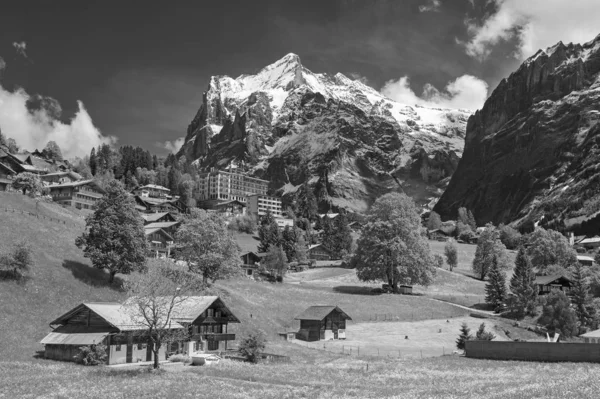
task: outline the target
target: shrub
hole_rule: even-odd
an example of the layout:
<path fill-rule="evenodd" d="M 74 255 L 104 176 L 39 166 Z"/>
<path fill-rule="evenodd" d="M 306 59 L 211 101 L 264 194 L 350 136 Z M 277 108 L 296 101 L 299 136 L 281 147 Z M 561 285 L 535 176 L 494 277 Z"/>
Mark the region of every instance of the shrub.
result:
<path fill-rule="evenodd" d="M 31 247 L 24 241 L 23 241 L 16 244 L 10 253 L 6 254 L 0 254 L 0 274 L 1 278 L 19 280 L 25 277 L 26 274 L 34 263 Z"/>
<path fill-rule="evenodd" d="M 435 256 L 434 254 L 435 265 L 439 268 L 443 268 L 444 262 L 443 258 L 441 255 L 437 254 Z"/>
<path fill-rule="evenodd" d="M 184 354 L 175 354 L 171 356 L 168 359 L 169 362 L 176 362 L 187 363 L 191 363 L 191 358 L 188 356 Z"/>
<path fill-rule="evenodd" d="M 75 357 L 77 363 L 82 364 L 88 366 L 93 366 L 100 365 L 105 363 L 107 358 L 106 350 L 106 346 L 102 344 L 97 344 L 95 345 L 83 346 L 79 348 L 79 353 Z"/>
<path fill-rule="evenodd" d="M 266 345 L 266 340 L 263 334 L 259 332 L 260 333 L 252 333 L 242 339 L 239 346 L 239 353 L 248 361 L 252 363 L 258 363 L 262 353 Z"/>
<path fill-rule="evenodd" d="M 257 225 L 256 221 L 253 216 L 247 215 L 239 216 L 232 219 L 228 225 L 228 229 L 242 233 L 253 234 L 256 229 L 256 225 Z"/>
<path fill-rule="evenodd" d="M 476 340 L 485 340 L 490 341 L 497 337 L 491 332 L 486 331 L 485 328 L 485 323 L 482 323 L 479 327 L 479 328 L 476 334 Z"/>

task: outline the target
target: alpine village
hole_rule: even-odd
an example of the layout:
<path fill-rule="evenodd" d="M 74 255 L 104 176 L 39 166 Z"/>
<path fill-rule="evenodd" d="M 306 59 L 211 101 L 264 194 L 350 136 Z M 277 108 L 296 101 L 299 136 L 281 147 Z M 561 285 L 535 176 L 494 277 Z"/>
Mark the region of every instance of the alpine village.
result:
<path fill-rule="evenodd" d="M 183 397 L 328 398 L 346 397 L 594 398 L 600 390 L 600 117 L 600 35 L 584 44 L 557 44 L 538 51 L 500 81 L 478 110 L 404 103 L 352 76 L 311 72 L 293 52 L 263 68 L 237 77 L 212 75 L 179 145 L 167 153 L 108 140 L 76 154 L 57 139 L 31 145 L 0 116 L 0 398 Z M 0 94 L 0 115 L 7 103 Z"/>

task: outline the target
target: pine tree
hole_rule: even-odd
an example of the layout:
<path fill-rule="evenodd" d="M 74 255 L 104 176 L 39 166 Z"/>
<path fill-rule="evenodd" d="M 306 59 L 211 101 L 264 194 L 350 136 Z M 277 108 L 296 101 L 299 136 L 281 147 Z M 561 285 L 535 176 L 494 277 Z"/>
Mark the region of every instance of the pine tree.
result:
<path fill-rule="evenodd" d="M 476 220 L 473 214 L 469 209 L 467 212 L 467 216 L 468 224 L 474 232 L 477 228 Z"/>
<path fill-rule="evenodd" d="M 527 313 L 533 313 L 535 309 L 535 305 L 537 294 L 535 283 L 535 276 L 533 271 L 533 267 L 524 247 L 520 245 L 515 261 L 515 266 L 510 283 L 510 290 L 512 294 L 509 303 L 510 310 L 517 318 L 521 318 Z"/>
<path fill-rule="evenodd" d="M 571 297 L 571 301 L 574 306 L 576 314 L 581 326 L 590 326 L 593 320 L 592 309 L 590 305 L 591 303 L 591 299 L 589 295 L 589 287 L 584 276 L 583 267 L 578 261 L 573 268 L 572 276 Z"/>
<path fill-rule="evenodd" d="M 473 339 L 469 328 L 466 323 L 463 322 L 461 326 L 460 333 L 460 334 L 456 342 L 456 348 L 460 350 L 464 350 L 465 348 L 465 342 Z"/>
<path fill-rule="evenodd" d="M 277 224 L 273 216 L 269 210 L 266 214 L 262 217 L 258 232 L 260 243 L 258 248 L 259 252 L 267 252 L 271 245 L 280 246 L 282 242 L 282 238 L 281 233 Z"/>
<path fill-rule="evenodd" d="M 95 176 L 97 172 L 97 164 L 96 149 L 94 148 L 93 147 L 90 153 L 89 161 L 89 165 L 90 169 L 92 175 Z"/>
<path fill-rule="evenodd" d="M 488 282 L 485 287 L 486 294 L 485 301 L 495 308 L 501 305 L 505 302 L 507 296 L 506 285 L 506 278 L 504 273 L 499 270 L 498 264 L 496 256 L 491 257 L 491 266 L 489 267 L 488 278 Z"/>
<path fill-rule="evenodd" d="M 349 254 L 352 250 L 353 239 L 352 236 L 352 232 L 349 226 L 348 219 L 345 213 L 340 213 L 337 218 L 334 219 L 333 225 L 333 229 L 332 233 L 333 235 L 331 243 L 332 247 L 331 249 L 335 257 L 341 258 L 345 254 Z"/>
<path fill-rule="evenodd" d="M 283 231 L 281 235 L 281 246 L 286 254 L 288 262 L 291 262 L 296 256 L 296 246 L 299 234 L 299 233 L 296 227 L 289 228 L 291 226 L 286 226 Z"/>
<path fill-rule="evenodd" d="M 485 340 L 489 341 L 493 340 L 496 336 L 491 332 L 486 331 L 485 328 L 485 323 L 481 323 L 476 334 L 476 340 Z"/>
<path fill-rule="evenodd" d="M 458 255 L 457 251 L 456 242 L 452 239 L 450 239 L 446 242 L 444 250 L 446 258 L 446 261 L 449 267 L 450 272 L 451 271 L 457 266 L 458 260 Z"/>
<path fill-rule="evenodd" d="M 308 261 L 308 250 L 306 242 L 303 235 L 301 233 L 300 235 L 297 242 L 296 243 L 295 254 L 296 252 L 296 258 L 299 264 L 306 264 Z"/>

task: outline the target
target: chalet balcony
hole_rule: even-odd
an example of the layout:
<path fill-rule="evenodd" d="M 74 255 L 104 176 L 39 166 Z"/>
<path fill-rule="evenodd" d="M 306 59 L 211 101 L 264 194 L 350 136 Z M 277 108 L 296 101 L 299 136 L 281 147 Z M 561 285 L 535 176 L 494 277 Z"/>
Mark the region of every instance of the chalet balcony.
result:
<path fill-rule="evenodd" d="M 197 334 L 193 334 L 192 336 L 192 340 L 201 340 L 199 339 L 210 341 L 231 341 L 235 340 L 235 334 L 223 333 L 199 333 Z"/>

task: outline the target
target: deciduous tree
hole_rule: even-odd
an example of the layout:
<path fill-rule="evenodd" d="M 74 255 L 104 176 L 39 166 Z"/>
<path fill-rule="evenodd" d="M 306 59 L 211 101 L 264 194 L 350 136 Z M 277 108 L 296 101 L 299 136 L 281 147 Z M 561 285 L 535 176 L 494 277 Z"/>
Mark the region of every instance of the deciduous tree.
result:
<path fill-rule="evenodd" d="M 22 191 L 23 194 L 27 194 L 31 197 L 35 197 L 41 194 L 46 190 L 44 186 L 38 175 L 28 172 L 24 172 L 18 174 L 12 182 L 12 186 L 14 189 Z"/>
<path fill-rule="evenodd" d="M 273 274 L 279 276 L 283 277 L 287 270 L 287 257 L 284 250 L 279 246 L 271 245 L 268 250 L 266 255 L 261 263 L 264 268 Z"/>
<path fill-rule="evenodd" d="M 485 229 L 479 237 L 476 251 L 472 266 L 473 271 L 478 275 L 481 280 L 484 280 L 487 275 L 489 268 L 492 263 L 492 258 L 496 257 L 497 263 L 500 270 L 505 270 L 510 268 L 510 261 L 504 245 L 499 239 L 499 231 L 489 222 Z"/>
<path fill-rule="evenodd" d="M 107 184 L 105 195 L 97 202 L 95 212 L 86 218 L 86 231 L 76 239 L 76 245 L 84 250 L 84 256 L 90 258 L 95 268 L 109 270 L 109 282 L 113 282 L 115 273 L 128 274 L 135 270 L 143 270 L 145 266 L 145 258 L 147 251 L 147 243 L 144 232 L 143 223 L 136 210 L 133 198 L 129 195 L 120 182 L 114 180 Z"/>
<path fill-rule="evenodd" d="M 593 323 L 594 317 L 594 309 L 591 305 L 591 299 L 589 293 L 589 288 L 582 265 L 578 262 L 573 266 L 572 279 L 572 284 L 570 293 L 572 303 L 575 309 L 576 314 L 580 324 L 583 327 L 589 327 Z"/>
<path fill-rule="evenodd" d="M 547 295 L 543 307 L 542 314 L 538 320 L 538 323 L 546 328 L 550 333 L 558 333 L 567 338 L 577 334 L 578 330 L 577 323 L 577 319 L 575 311 L 571 308 L 571 304 L 569 299 L 563 291 L 555 291 Z"/>
<path fill-rule="evenodd" d="M 258 248 L 259 252 L 267 252 L 269 247 L 269 246 L 273 245 L 277 246 L 281 245 L 282 238 L 281 233 L 275 219 L 270 211 L 266 211 L 268 212 L 261 218 L 258 233 L 260 243 Z"/>
<path fill-rule="evenodd" d="M 456 243 L 453 239 L 449 239 L 446 243 L 444 249 L 445 256 L 446 258 L 446 262 L 449 266 L 449 270 L 452 271 L 457 266 L 458 262 L 458 254 L 457 250 Z"/>
<path fill-rule="evenodd" d="M 378 198 L 374 203 L 368 213 L 366 225 L 362 228 L 362 234 L 352 262 L 356 267 L 359 279 L 366 281 L 384 280 L 396 293 L 399 284 L 411 284 L 428 285 L 433 281 L 435 274 L 435 264 L 427 241 L 422 232 L 421 221 L 418 210 L 413 200 L 404 194 L 391 193 Z"/>
<path fill-rule="evenodd" d="M 527 249 L 527 253 L 530 258 L 533 265 L 537 269 L 537 274 L 544 275 L 548 274 L 547 266 L 551 265 L 559 265 L 568 270 L 577 263 L 577 253 L 570 245 L 566 237 L 554 230 L 546 230 L 539 227 L 528 237 L 529 245 Z"/>
<path fill-rule="evenodd" d="M 437 212 L 433 211 L 431 211 L 427 223 L 427 229 L 430 230 L 440 229 L 442 226 L 442 221 L 440 216 Z"/>
<path fill-rule="evenodd" d="M 57 143 L 54 141 L 49 141 L 46 145 L 44 149 L 42 151 L 42 155 L 47 159 L 53 160 L 56 161 L 63 161 L 63 158 L 61 150 Z"/>

